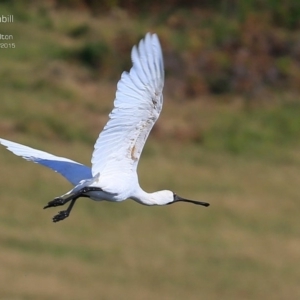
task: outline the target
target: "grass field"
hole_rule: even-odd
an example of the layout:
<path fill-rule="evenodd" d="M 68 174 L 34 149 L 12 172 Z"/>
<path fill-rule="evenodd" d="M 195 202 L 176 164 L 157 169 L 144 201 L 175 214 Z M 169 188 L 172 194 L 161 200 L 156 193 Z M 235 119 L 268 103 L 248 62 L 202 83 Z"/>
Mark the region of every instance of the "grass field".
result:
<path fill-rule="evenodd" d="M 299 96 L 287 93 L 283 95 L 271 95 L 274 103 L 258 108 L 245 109 L 238 97 L 229 103 L 223 99 L 208 97 L 192 101 L 175 101 L 166 93 L 163 113 L 147 143 L 139 167 L 140 184 L 147 191 L 170 189 L 185 197 L 210 202 L 210 208 L 197 207 L 187 204 L 162 207 L 147 207 L 128 201 L 119 204 L 97 203 L 83 199 L 77 202 L 70 218 L 57 224 L 51 223 L 51 218 L 59 209 L 42 209 L 47 202 L 69 190 L 71 186 L 60 176 L 45 168 L 25 161 L 0 148 L 1 179 L 0 184 L 0 298 L 5 300 L 94 299 L 300 299 L 300 293 L 300 212 L 299 199 L 300 147 Z M 52 23 L 32 16 L 32 21 L 15 22 L 6 28 L 16 37 L 17 51 L 1 50 L 0 67 L 0 136 L 21 143 L 89 164 L 94 142 L 103 126 L 112 107 L 116 83 L 112 80 L 95 79 L 86 67 L 67 61 L 59 48 L 75 42 L 65 36 L 66 25 L 62 26 L 62 16 L 53 16 Z M 143 23 L 139 29 L 146 32 L 152 26 Z M 115 28 L 108 26 L 107 38 L 113 35 Z M 64 15 L 65 25 L 73 23 Z M 98 23 L 93 19 L 90 26 L 97 27 Z M 9 13 L 6 6 L 2 6 L 3 11 Z M 134 27 L 133 22 L 126 25 Z"/>
<path fill-rule="evenodd" d="M 198 162 L 190 161 L 189 155 L 194 156 L 198 150 L 191 147 L 181 146 L 174 155 L 171 148 L 179 146 L 174 144 L 154 154 L 144 155 L 140 168 L 141 184 L 149 191 L 162 188 L 170 188 L 187 197 L 211 202 L 211 208 L 204 208 L 181 204 L 168 207 L 144 207 L 130 201 L 121 204 L 97 203 L 85 200 L 78 202 L 70 218 L 58 224 L 51 223 L 51 218 L 58 209 L 42 211 L 43 205 L 50 199 L 65 192 L 70 187 L 59 176 L 38 166 L 23 161 L 2 150 L 1 155 L 2 180 L 0 188 L 1 194 L 0 230 L 1 248 L 1 299 L 82 299 L 87 297 L 91 299 L 184 299 L 267 299 L 296 299 L 300 296 L 299 281 L 300 246 L 299 239 L 298 172 L 300 161 L 295 149 L 293 161 L 277 163 L 251 159 L 241 159 L 228 155 L 213 155 L 200 150 Z M 85 160 L 89 157 L 90 148 L 77 144 L 56 144 L 43 141 L 40 146 L 59 154 Z M 155 147 L 153 142 L 148 148 Z"/>

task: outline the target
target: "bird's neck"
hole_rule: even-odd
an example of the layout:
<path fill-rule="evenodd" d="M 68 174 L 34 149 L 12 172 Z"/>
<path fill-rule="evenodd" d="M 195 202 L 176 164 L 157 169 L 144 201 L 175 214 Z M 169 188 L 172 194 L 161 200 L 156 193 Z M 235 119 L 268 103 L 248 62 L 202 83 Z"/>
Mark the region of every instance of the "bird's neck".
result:
<path fill-rule="evenodd" d="M 135 193 L 130 198 L 139 203 L 145 205 L 159 205 L 159 204 L 156 199 L 157 199 L 156 194 L 156 192 L 152 193 L 148 193 L 143 190 L 140 188 L 135 191 Z"/>

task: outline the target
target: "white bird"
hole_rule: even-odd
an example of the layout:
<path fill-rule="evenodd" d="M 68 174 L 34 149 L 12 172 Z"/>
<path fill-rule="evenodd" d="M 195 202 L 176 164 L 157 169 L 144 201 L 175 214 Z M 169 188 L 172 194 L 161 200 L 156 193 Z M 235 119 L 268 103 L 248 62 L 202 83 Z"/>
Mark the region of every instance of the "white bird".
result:
<path fill-rule="evenodd" d="M 138 46 L 134 46 L 131 53 L 132 65 L 130 72 L 124 72 L 118 84 L 113 110 L 109 115 L 109 120 L 97 139 L 92 157 L 92 164 L 91 168 L 69 159 L 60 157 L 0 138 L 0 143 L 16 155 L 20 156 L 27 160 L 46 166 L 61 174 L 75 186 L 72 190 L 48 203 L 44 208 L 59 206 L 71 201 L 68 208 L 53 217 L 53 222 L 58 222 L 68 217 L 76 200 L 80 197 L 87 197 L 97 201 L 105 200 L 116 202 L 124 201 L 129 198 L 141 204 L 148 205 L 166 205 L 182 201 L 209 207 L 209 203 L 185 199 L 168 190 L 164 190 L 151 193 L 145 192 L 139 185 L 137 173 L 137 165 L 146 140 L 161 111 L 163 102 L 164 69 L 162 51 L 157 35 L 148 33 Z"/>

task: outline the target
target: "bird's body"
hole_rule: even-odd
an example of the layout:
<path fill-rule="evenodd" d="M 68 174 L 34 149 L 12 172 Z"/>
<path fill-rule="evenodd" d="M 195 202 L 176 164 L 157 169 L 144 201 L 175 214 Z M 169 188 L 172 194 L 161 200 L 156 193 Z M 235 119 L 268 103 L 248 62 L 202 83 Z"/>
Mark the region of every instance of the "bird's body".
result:
<path fill-rule="evenodd" d="M 67 210 L 61 212 L 53 218 L 54 222 L 62 220 L 68 216 L 77 198 L 82 197 L 87 197 L 97 201 L 105 200 L 119 202 L 130 198 L 139 203 L 146 205 L 164 205 L 182 201 L 208 206 L 208 203 L 184 199 L 167 190 L 150 193 L 143 191 L 138 183 L 137 167 L 145 142 L 162 109 L 163 99 L 162 93 L 164 82 L 164 73 L 163 58 L 159 40 L 155 34 L 147 34 L 137 47 L 133 47 L 131 55 L 133 65 L 129 73 L 124 72 L 117 86 L 116 96 L 113 109 L 109 116 L 109 120 L 97 139 L 92 157 L 92 168 L 88 167 L 66 158 L 60 157 L 6 140 L 0 138 L 0 143 L 7 147 L 13 153 L 26 159 L 46 166 L 61 174 L 75 186 L 71 191 L 49 202 L 45 208 L 61 205 L 71 201 Z"/>

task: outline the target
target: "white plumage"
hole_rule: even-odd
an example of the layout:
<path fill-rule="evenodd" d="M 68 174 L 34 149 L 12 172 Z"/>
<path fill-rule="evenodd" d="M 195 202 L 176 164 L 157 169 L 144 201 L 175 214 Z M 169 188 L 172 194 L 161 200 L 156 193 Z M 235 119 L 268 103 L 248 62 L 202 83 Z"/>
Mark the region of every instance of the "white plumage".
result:
<path fill-rule="evenodd" d="M 15 154 L 29 160 L 46 166 L 61 174 L 75 186 L 71 191 L 49 202 L 45 208 L 61 205 L 71 201 L 67 210 L 61 212 L 53 218 L 54 222 L 62 220 L 68 216 L 77 198 L 82 197 L 88 197 L 94 200 L 122 201 L 130 198 L 142 204 L 149 205 L 163 205 L 181 201 L 208 206 L 208 203 L 184 199 L 167 190 L 150 193 L 144 192 L 139 186 L 137 174 L 137 165 L 146 140 L 162 109 L 163 99 L 162 93 L 164 82 L 164 71 L 162 51 L 157 35 L 148 33 L 138 46 L 133 47 L 131 55 L 133 65 L 129 73 L 124 72 L 117 86 L 116 96 L 113 109 L 109 116 L 109 120 L 96 141 L 92 158 L 92 169 L 86 166 L 69 159 L 60 157 L 6 140 L 0 138 L 0 143 Z"/>

